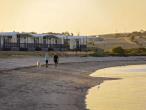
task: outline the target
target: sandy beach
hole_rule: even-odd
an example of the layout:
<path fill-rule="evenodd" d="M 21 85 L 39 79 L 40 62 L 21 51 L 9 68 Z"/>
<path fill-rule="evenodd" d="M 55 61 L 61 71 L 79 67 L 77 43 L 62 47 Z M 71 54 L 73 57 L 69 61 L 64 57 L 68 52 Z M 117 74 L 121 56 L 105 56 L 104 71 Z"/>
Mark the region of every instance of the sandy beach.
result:
<path fill-rule="evenodd" d="M 0 72 L 0 110 L 86 110 L 86 107 L 85 98 L 88 93 L 87 94 L 88 89 L 96 85 L 98 85 L 102 83 L 106 80 L 119 80 L 115 78 L 104 78 L 100 77 L 96 78 L 90 77 L 89 74 L 90 74 L 97 70 L 102 68 L 116 66 L 125 65 L 142 64 L 146 64 L 145 57 L 139 58 L 141 57 L 137 57 L 138 60 L 135 60 L 135 56 L 133 59 L 128 60 L 128 57 L 126 57 L 127 60 L 113 60 L 110 58 L 105 58 L 111 60 L 90 61 L 89 63 L 88 61 L 84 62 L 76 62 L 68 63 L 70 62 L 60 64 L 56 69 L 51 63 L 48 68 L 42 67 L 38 68 L 34 66 L 14 68 L 2 70 Z"/>

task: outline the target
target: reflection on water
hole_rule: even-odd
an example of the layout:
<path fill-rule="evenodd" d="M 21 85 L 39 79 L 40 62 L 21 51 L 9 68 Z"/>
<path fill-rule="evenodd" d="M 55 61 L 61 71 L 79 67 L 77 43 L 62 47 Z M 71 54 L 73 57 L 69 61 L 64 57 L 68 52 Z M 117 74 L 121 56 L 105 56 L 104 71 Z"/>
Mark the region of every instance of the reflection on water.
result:
<path fill-rule="evenodd" d="M 99 70 L 92 74 L 91 75 L 91 76 L 96 77 L 106 77 L 119 78 L 123 78 L 120 80 L 115 80 L 107 81 L 100 85 L 100 89 L 99 86 L 96 86 L 92 88 L 88 91 L 89 93 L 87 96 L 86 102 L 87 104 L 87 108 L 90 110 L 146 110 L 146 65 L 136 65 L 132 66 L 126 66 L 107 68 Z"/>

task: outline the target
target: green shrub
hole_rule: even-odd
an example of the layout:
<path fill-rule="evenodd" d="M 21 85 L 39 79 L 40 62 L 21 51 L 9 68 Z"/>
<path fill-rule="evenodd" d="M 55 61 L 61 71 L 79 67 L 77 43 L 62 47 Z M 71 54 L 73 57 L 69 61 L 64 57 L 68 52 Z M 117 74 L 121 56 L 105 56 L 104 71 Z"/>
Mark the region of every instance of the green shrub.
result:
<path fill-rule="evenodd" d="M 125 50 L 121 47 L 116 47 L 112 49 L 112 53 L 116 55 L 122 56 L 125 55 Z"/>
<path fill-rule="evenodd" d="M 126 50 L 126 54 L 129 56 L 145 56 L 146 54 L 146 48 L 139 48 L 135 49 L 128 49 Z"/>
<path fill-rule="evenodd" d="M 102 49 L 95 49 L 93 54 L 90 55 L 96 57 L 101 57 L 105 56 L 104 50 Z"/>

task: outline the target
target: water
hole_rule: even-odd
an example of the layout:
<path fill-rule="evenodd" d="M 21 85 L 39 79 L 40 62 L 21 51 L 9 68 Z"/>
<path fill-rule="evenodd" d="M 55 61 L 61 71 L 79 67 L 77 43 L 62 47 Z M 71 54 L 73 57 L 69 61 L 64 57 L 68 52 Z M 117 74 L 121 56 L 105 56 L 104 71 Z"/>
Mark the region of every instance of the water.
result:
<path fill-rule="evenodd" d="M 146 110 L 146 65 L 135 65 L 131 66 L 126 66 L 107 68 L 99 70 L 92 74 L 91 75 L 91 76 L 96 77 L 106 77 L 119 78 L 123 78 L 119 80 L 114 80 L 106 81 L 99 86 L 96 86 L 92 88 L 88 91 L 88 95 L 86 97 L 87 109 L 92 110 Z"/>

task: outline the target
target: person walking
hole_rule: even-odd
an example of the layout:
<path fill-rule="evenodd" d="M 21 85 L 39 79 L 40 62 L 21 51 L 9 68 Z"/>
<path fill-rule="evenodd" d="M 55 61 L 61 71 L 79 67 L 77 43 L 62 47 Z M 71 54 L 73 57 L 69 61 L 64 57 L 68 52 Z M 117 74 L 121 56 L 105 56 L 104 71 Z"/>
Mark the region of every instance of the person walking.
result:
<path fill-rule="evenodd" d="M 48 54 L 45 55 L 45 60 L 46 68 L 48 68 Z"/>
<path fill-rule="evenodd" d="M 59 59 L 58 55 L 56 54 L 55 53 L 53 60 L 54 58 L 54 62 L 56 68 L 57 67 Z"/>

